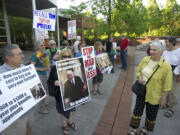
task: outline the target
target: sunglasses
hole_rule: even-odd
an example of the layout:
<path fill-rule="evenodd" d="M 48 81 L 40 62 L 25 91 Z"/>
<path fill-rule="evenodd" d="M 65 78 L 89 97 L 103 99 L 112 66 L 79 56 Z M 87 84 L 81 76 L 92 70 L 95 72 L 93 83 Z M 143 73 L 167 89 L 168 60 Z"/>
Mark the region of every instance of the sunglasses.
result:
<path fill-rule="evenodd" d="M 71 56 L 61 56 L 64 58 L 71 58 Z"/>

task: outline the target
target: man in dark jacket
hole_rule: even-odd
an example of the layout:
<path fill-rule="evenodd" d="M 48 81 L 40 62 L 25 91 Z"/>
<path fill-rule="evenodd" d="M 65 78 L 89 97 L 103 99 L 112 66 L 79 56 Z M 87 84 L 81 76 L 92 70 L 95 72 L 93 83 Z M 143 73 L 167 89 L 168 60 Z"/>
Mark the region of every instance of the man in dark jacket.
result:
<path fill-rule="evenodd" d="M 64 87 L 64 98 L 69 100 L 69 102 L 74 102 L 80 100 L 82 98 L 87 96 L 87 94 L 85 94 L 87 90 L 87 85 L 83 83 L 80 77 L 76 76 L 74 76 L 73 72 L 70 70 L 67 71 L 67 76 L 68 80 L 65 82 Z"/>

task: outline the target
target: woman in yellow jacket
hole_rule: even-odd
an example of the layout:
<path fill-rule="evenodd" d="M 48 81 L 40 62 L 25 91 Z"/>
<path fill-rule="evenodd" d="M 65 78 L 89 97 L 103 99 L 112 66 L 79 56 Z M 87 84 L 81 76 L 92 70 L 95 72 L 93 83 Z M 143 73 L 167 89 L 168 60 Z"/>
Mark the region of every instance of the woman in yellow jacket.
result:
<path fill-rule="evenodd" d="M 153 131 L 159 107 L 160 106 L 164 106 L 167 102 L 167 96 L 172 87 L 172 72 L 171 67 L 166 60 L 165 62 L 161 56 L 164 49 L 165 48 L 163 44 L 159 41 L 154 41 L 150 46 L 150 52 L 151 56 L 148 56 L 143 58 L 138 66 L 137 71 L 137 78 L 140 84 L 145 84 L 148 79 L 151 75 L 152 77 L 146 86 L 146 94 L 145 96 L 141 96 L 137 95 L 135 108 L 130 122 L 130 126 L 132 129 L 129 135 L 135 135 L 137 134 L 137 130 L 139 126 L 141 118 L 142 117 L 145 106 L 146 106 L 146 115 L 145 124 L 141 131 L 139 135 L 147 135 L 149 131 Z M 152 75 L 152 72 L 153 73 L 156 69 L 158 70 Z M 159 65 L 158 69 L 157 68 Z"/>

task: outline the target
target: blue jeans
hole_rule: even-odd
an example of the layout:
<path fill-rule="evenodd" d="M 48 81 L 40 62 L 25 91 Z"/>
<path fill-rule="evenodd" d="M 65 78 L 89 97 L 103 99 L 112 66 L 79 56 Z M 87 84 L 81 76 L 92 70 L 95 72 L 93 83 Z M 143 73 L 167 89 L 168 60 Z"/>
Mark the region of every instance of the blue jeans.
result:
<path fill-rule="evenodd" d="M 122 67 L 125 68 L 127 68 L 127 52 L 128 50 L 123 51 L 123 50 L 120 51 L 121 55 Z"/>

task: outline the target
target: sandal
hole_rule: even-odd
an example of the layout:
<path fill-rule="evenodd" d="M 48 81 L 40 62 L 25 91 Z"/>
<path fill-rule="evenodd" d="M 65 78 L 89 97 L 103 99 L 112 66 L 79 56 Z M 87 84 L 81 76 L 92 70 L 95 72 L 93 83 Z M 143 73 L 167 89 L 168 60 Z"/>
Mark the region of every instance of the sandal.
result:
<path fill-rule="evenodd" d="M 137 130 L 133 129 L 130 131 L 131 132 L 127 134 L 129 135 L 137 135 Z"/>
<path fill-rule="evenodd" d="M 68 126 L 75 131 L 79 130 L 78 129 L 78 128 L 73 121 L 70 125 L 70 123 L 68 123 Z"/>
<path fill-rule="evenodd" d="M 98 88 L 97 93 L 100 95 L 102 95 L 102 91 L 99 89 Z"/>
<path fill-rule="evenodd" d="M 174 112 L 174 110 L 170 109 L 168 111 L 164 113 L 164 116 L 169 118 L 173 116 Z"/>
<path fill-rule="evenodd" d="M 140 135 L 148 135 L 148 131 L 144 128 L 143 127 L 139 134 Z"/>
<path fill-rule="evenodd" d="M 168 107 L 168 105 L 166 103 L 165 106 L 159 108 L 162 109 L 167 109 Z"/>
<path fill-rule="evenodd" d="M 63 126 L 65 127 L 62 127 L 63 132 L 65 135 L 69 135 L 70 134 L 69 130 L 67 126 Z"/>
<path fill-rule="evenodd" d="M 97 95 L 97 91 L 95 90 L 93 90 L 93 95 L 97 96 L 95 95 Z"/>

